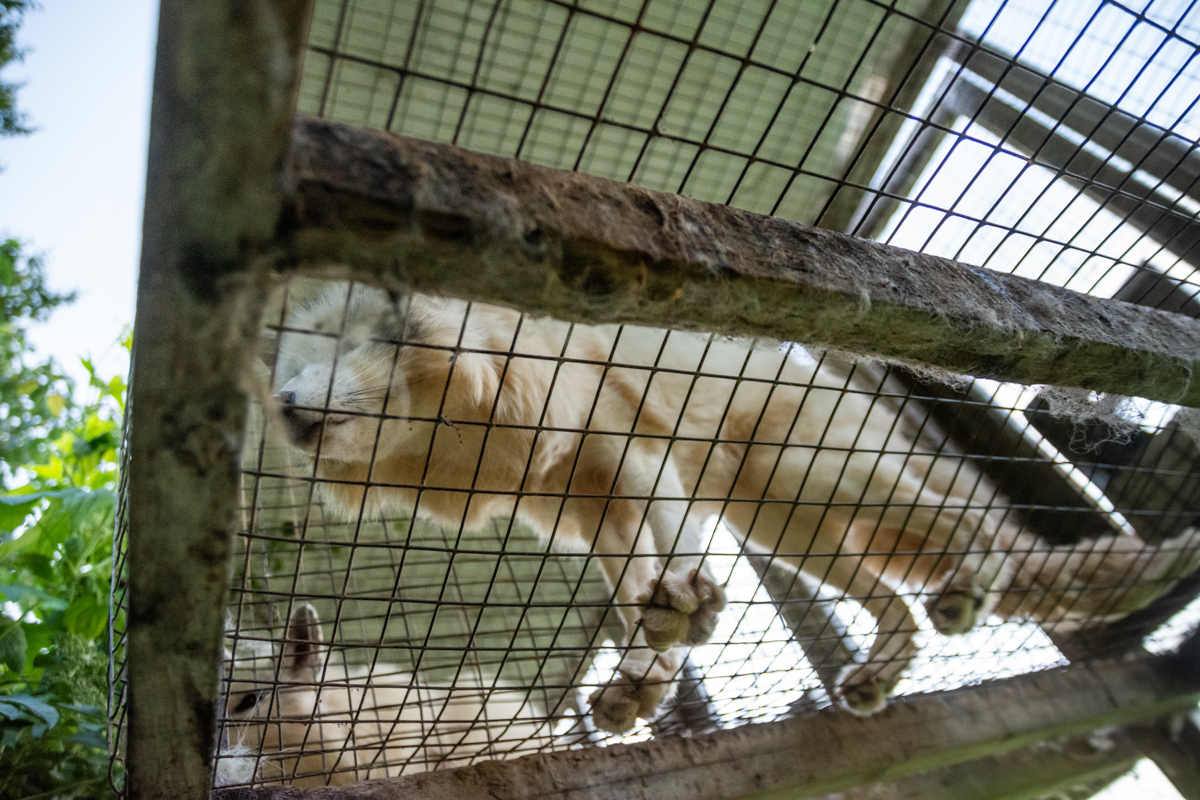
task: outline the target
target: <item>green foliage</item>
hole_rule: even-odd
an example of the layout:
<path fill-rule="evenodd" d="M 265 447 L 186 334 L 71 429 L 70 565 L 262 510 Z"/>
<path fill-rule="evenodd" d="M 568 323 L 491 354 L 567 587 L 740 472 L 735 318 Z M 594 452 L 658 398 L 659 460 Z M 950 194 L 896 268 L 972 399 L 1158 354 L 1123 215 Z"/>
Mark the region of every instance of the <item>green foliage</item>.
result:
<path fill-rule="evenodd" d="M 44 462 L 25 466 L 26 485 L 0 496 L 0 638 L 0 799 L 38 797 L 68 798 L 107 797 L 108 793 L 108 761 L 104 732 L 107 661 L 108 594 L 111 575 L 117 456 L 125 386 L 120 378 L 105 380 L 97 375 L 91 363 L 84 360 L 94 401 L 82 406 L 65 397 L 57 425 L 63 433 L 46 443 Z"/>
<path fill-rule="evenodd" d="M 47 290 L 41 259 L 23 252 L 21 243 L 11 237 L 0 241 L 0 460 L 0 798 L 99 798 L 108 796 L 108 754 L 104 735 L 107 677 L 107 628 L 118 447 L 125 389 L 122 379 L 102 380 L 86 360 L 92 403 L 77 404 L 74 384 L 60 373 L 52 360 L 35 358 L 27 339 L 27 325 L 44 320 L 53 309 L 75 297 Z M 25 11 L 35 7 L 32 0 L 0 0 L 0 69 L 24 56 L 15 39 Z M 14 99 L 18 85 L 0 80 L 0 136 L 30 133 Z"/>
<path fill-rule="evenodd" d="M 46 288 L 42 261 L 36 257 L 23 255 L 21 243 L 12 238 L 0 242 L 0 348 L 0 490 L 12 486 L 17 468 L 48 463 L 50 456 L 50 443 L 59 438 L 64 431 L 62 415 L 73 388 L 70 381 L 59 372 L 53 361 L 36 359 L 27 340 L 27 324 L 43 320 L 57 307 L 74 299 L 74 294 L 57 294 Z"/>
<path fill-rule="evenodd" d="M 16 34 L 25 11 L 35 6 L 30 0 L 0 0 L 0 69 L 12 62 L 22 60 L 24 51 L 16 45 Z M 18 85 L 0 81 L 0 136 L 26 134 L 31 131 L 25 124 L 24 115 L 16 108 L 15 97 Z"/>

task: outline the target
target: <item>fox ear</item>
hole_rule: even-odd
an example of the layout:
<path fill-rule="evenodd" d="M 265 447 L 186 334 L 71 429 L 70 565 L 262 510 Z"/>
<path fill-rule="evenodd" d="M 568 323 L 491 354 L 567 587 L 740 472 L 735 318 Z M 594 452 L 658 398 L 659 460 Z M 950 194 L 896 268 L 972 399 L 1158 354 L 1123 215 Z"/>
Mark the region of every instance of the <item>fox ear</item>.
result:
<path fill-rule="evenodd" d="M 315 609 L 309 603 L 302 603 L 295 608 L 289 620 L 286 633 L 286 639 L 282 652 L 282 667 L 286 670 L 299 670 L 314 667 L 323 639 L 319 618 Z"/>

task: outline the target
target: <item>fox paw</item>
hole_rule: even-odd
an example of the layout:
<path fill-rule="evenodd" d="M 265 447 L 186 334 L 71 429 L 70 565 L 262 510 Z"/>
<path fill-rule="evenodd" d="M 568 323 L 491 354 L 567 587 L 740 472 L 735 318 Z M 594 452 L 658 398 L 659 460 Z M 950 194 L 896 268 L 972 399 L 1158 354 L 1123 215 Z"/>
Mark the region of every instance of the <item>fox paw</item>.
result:
<path fill-rule="evenodd" d="M 720 611 L 725 607 L 725 595 L 721 586 L 695 568 L 684 578 L 665 574 L 652 582 L 649 590 L 637 599 L 644 606 L 641 619 L 642 629 L 648 646 L 658 652 L 664 652 L 678 644 L 693 646 L 707 642 L 716 626 Z"/>
<path fill-rule="evenodd" d="M 618 673 L 617 677 L 607 685 L 595 691 L 589 698 L 593 722 L 600 729 L 616 734 L 625 733 L 634 727 L 638 718 L 649 720 L 656 716 L 660 707 L 673 689 L 669 683 L 650 683 L 635 681 L 623 673 Z"/>
<path fill-rule="evenodd" d="M 845 709 L 858 716 L 869 716 L 885 708 L 899 678 L 887 679 L 879 675 L 879 667 L 871 664 L 849 666 L 843 669 L 839 677 L 836 691 L 837 699 Z"/>
<path fill-rule="evenodd" d="M 972 630 L 977 624 L 979 613 L 984 606 L 985 596 L 983 590 L 972 581 L 968 586 L 953 586 L 927 601 L 926 610 L 932 624 L 939 633 L 946 636 L 962 634 Z"/>

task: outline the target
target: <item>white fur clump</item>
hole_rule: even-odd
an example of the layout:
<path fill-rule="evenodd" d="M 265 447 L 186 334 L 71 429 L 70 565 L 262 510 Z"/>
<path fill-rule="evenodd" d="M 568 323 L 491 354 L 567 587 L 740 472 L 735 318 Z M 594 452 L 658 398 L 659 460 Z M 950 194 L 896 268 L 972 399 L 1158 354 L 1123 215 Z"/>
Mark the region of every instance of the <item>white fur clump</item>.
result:
<path fill-rule="evenodd" d="M 803 349 L 810 354 L 814 361 L 820 362 L 825 361 L 838 362 L 848 365 L 859 364 L 893 366 L 901 367 L 911 373 L 923 384 L 940 383 L 962 392 L 968 391 L 974 380 L 972 376 L 960 374 L 921 363 L 895 358 L 884 359 L 859 355 L 852 352 L 831 348 L 824 348 L 813 345 L 802 345 Z"/>
<path fill-rule="evenodd" d="M 253 782 L 256 776 L 258 759 L 257 755 L 252 748 L 242 745 L 235 745 L 221 749 L 217 754 L 214 784 L 218 788 L 247 785 Z"/>
<path fill-rule="evenodd" d="M 1050 415 L 1071 420 L 1078 426 L 1086 422 L 1101 422 L 1107 426 L 1109 432 L 1103 439 L 1079 442 L 1079 449 L 1091 450 L 1106 442 L 1127 443 L 1143 419 L 1143 415 L 1129 397 L 1118 394 L 1098 393 L 1082 388 L 1040 386 L 1038 395 L 1048 402 Z"/>

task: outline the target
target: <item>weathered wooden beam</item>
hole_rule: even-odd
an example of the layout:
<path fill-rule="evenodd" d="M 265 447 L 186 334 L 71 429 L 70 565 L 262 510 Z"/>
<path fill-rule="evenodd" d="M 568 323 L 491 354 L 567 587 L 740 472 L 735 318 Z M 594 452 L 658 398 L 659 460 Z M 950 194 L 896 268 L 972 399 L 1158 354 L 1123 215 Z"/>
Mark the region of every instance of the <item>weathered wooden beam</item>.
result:
<path fill-rule="evenodd" d="M 887 783 L 872 784 L 825 796 L 819 800 L 992 800 L 1035 800 L 1067 790 L 1078 785 L 1100 781 L 1109 782 L 1130 769 L 1140 757 L 1139 749 L 1124 729 L 1116 729 L 1099 738 L 1087 735 L 1048 742 L 911 776 Z"/>
<path fill-rule="evenodd" d="M 989 395 L 976 385 L 963 390 L 944 384 L 925 382 L 905 369 L 892 369 L 890 376 L 913 397 L 926 403 L 932 420 L 957 451 L 970 458 L 975 466 L 997 485 L 1009 500 L 1025 528 L 1054 544 L 1073 544 L 1083 539 L 1118 534 L 1122 532 L 1107 514 L 1101 514 L 1069 479 L 1053 465 L 1013 419 L 1011 411 L 993 404 Z M 938 449 L 947 449 L 940 441 Z"/>
<path fill-rule="evenodd" d="M 1138 661 L 1111 661 L 1061 668 L 947 692 L 900 699 L 881 714 L 865 719 L 833 710 L 686 738 L 672 736 L 635 744 L 533 755 L 510 761 L 494 761 L 460 769 L 376 780 L 332 789 L 302 790 L 286 787 L 219 792 L 221 800 L 331 799 L 350 800 L 448 800 L 515 800 L 519 798 L 701 800 L 732 798 L 759 800 L 814 797 L 869 783 L 887 781 L 1113 725 L 1156 718 L 1194 705 L 1200 697 L 1200 666 L 1188 653 Z"/>
<path fill-rule="evenodd" d="M 1152 759 L 1185 800 L 1200 800 L 1200 729 L 1197 725 L 1194 712 L 1154 725 L 1130 726 L 1130 735 L 1143 754 Z"/>
<path fill-rule="evenodd" d="M 128 634 L 126 651 L 128 680 L 126 793 L 131 800 L 207 798 L 210 793 L 218 670 L 246 396 L 242 388 L 243 370 L 257 340 L 262 287 L 273 261 L 262 256 L 271 250 L 282 206 L 282 176 L 310 4 L 288 0 L 166 0 L 161 4 L 153 95 L 141 267 L 136 314 L 129 451 Z"/>
<path fill-rule="evenodd" d="M 791 340 L 1008 381 L 1075 386 L 1200 406 L 1200 322 L 811 227 L 588 176 L 323 121 L 299 119 L 293 133 L 291 215 L 281 231 L 291 259 L 329 275 L 368 278 L 390 286 L 496 302 L 580 322 L 631 322 Z"/>
<path fill-rule="evenodd" d="M 1200 449 L 1192 435 L 1178 421 L 1172 420 L 1166 428 L 1151 437 L 1132 464 L 1116 470 L 1104 489 L 1118 511 L 1125 515 L 1145 540 L 1160 542 L 1200 523 Z"/>
<path fill-rule="evenodd" d="M 1147 606 L 1132 613 L 1121 619 L 1103 626 L 1088 627 L 1062 634 L 1048 631 L 1056 646 L 1066 658 L 1074 662 L 1098 658 L 1111 658 L 1140 651 L 1145 638 L 1164 624 L 1200 596 L 1200 571 L 1180 579 L 1174 586 Z"/>

